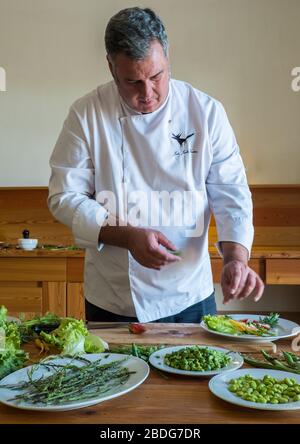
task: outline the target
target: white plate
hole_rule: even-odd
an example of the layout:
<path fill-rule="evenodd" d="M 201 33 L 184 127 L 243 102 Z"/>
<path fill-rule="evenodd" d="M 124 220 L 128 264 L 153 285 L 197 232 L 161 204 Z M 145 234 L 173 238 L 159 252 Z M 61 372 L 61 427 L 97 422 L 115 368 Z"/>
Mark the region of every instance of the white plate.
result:
<path fill-rule="evenodd" d="M 183 349 L 189 347 L 194 347 L 195 345 L 184 345 L 164 348 L 152 353 L 150 356 L 149 361 L 151 365 L 160 370 L 171 373 L 182 375 L 204 377 L 209 377 L 221 373 L 234 370 L 240 368 L 243 364 L 243 360 L 242 356 L 238 353 L 223 348 L 211 346 L 206 347 L 206 346 L 199 345 L 199 347 L 204 348 L 208 348 L 212 350 L 217 350 L 224 353 L 228 353 L 231 358 L 231 362 L 226 366 L 220 369 L 208 371 L 192 371 L 177 369 L 169 366 L 164 363 L 164 358 L 166 354 Z"/>
<path fill-rule="evenodd" d="M 238 378 L 247 374 L 249 374 L 257 379 L 262 379 L 265 374 L 280 380 L 287 377 L 296 379 L 297 383 L 300 384 L 300 375 L 289 372 L 279 371 L 280 370 L 258 369 L 243 369 L 232 372 L 215 376 L 209 382 L 209 389 L 214 395 L 230 403 L 254 409 L 267 410 L 295 410 L 300 409 L 300 401 L 280 404 L 276 404 L 266 403 L 266 404 L 247 401 L 240 398 L 228 390 L 228 381 Z"/>
<path fill-rule="evenodd" d="M 102 358 L 102 365 L 112 361 L 123 360 L 127 357 L 129 358 L 121 365 L 136 373 L 130 375 L 126 383 L 118 387 L 113 388 L 104 394 L 85 401 L 76 401 L 63 404 L 46 406 L 42 404 L 33 404 L 22 402 L 18 403 L 10 399 L 23 391 L 19 390 L 13 390 L 5 388 L 0 388 L 0 402 L 7 405 L 18 408 L 27 410 L 50 411 L 63 411 L 76 409 L 94 405 L 99 403 L 125 394 L 138 387 L 147 377 L 149 373 L 149 367 L 146 362 L 139 358 L 127 355 L 114 353 L 101 353 L 99 354 L 82 354 L 83 357 L 92 361 Z M 27 370 L 33 366 L 30 366 L 19 370 L 7 376 L 0 381 L 0 386 L 3 384 L 14 384 L 28 380 Z M 44 368 L 39 368 L 34 374 L 34 380 L 42 376 L 47 376 L 51 374 L 51 370 Z M 52 359 L 50 363 L 57 363 L 62 364 L 71 362 L 71 358 L 61 358 Z"/>
<path fill-rule="evenodd" d="M 207 332 L 236 340 L 260 342 L 267 342 L 295 336 L 300 332 L 300 326 L 294 322 L 285 319 L 279 318 L 277 326 L 271 330 L 277 334 L 274 336 L 259 336 L 246 334 L 238 335 L 230 334 L 216 331 L 211 329 L 207 326 L 203 320 L 201 321 L 200 326 Z M 235 320 L 247 319 L 254 320 L 259 320 L 260 317 L 264 317 L 266 315 L 240 314 L 229 314 L 230 317 Z"/>

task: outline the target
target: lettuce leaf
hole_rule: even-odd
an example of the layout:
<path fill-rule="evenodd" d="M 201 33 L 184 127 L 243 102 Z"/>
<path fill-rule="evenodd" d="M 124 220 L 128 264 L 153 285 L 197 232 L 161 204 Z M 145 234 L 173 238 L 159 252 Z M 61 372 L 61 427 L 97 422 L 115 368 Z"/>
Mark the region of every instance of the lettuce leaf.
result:
<path fill-rule="evenodd" d="M 109 349 L 109 348 L 108 344 L 99 337 L 95 335 L 90 334 L 85 338 L 84 349 L 86 353 L 101 353 Z"/>
<path fill-rule="evenodd" d="M 0 379 L 9 374 L 23 367 L 25 362 L 28 358 L 28 354 L 21 350 L 20 349 L 21 340 L 19 331 L 18 324 L 12 321 L 7 320 L 7 311 L 6 307 L 2 306 L 0 308 Z"/>
<path fill-rule="evenodd" d="M 44 341 L 58 348 L 61 354 L 72 355 L 77 355 L 83 353 L 100 353 L 108 349 L 108 344 L 99 337 L 95 335 L 90 334 L 83 321 L 72 318 L 62 318 L 60 326 L 51 332 L 52 333 L 41 332 L 40 335 Z"/>
<path fill-rule="evenodd" d="M 84 353 L 84 345 L 86 336 L 88 336 L 88 331 L 85 326 L 83 321 L 71 318 L 63 318 L 59 327 L 50 333 L 41 332 L 40 335 L 44 341 L 51 344 L 55 346 L 59 349 L 62 354 L 74 355 Z"/>
<path fill-rule="evenodd" d="M 230 323 L 230 319 L 225 315 L 214 316 L 210 315 L 205 315 L 203 319 L 208 328 L 215 331 L 224 333 L 237 335 L 242 334 Z"/>
<path fill-rule="evenodd" d="M 0 308 L 0 326 L 4 326 L 3 325 L 6 321 L 7 311 L 6 307 L 2 305 Z"/>
<path fill-rule="evenodd" d="M 28 358 L 28 354 L 24 351 L 10 346 L 0 351 L 0 379 L 17 370 L 23 367 L 25 363 Z"/>

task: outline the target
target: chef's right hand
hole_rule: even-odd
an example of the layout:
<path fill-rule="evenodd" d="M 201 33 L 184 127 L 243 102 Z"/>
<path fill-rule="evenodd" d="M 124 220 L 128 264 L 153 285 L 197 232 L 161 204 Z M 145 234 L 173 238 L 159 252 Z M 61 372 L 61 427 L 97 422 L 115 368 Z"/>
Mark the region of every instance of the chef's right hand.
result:
<path fill-rule="evenodd" d="M 130 227 L 128 238 L 128 248 L 135 260 L 145 267 L 160 270 L 164 266 L 181 260 L 181 258 L 159 247 L 162 245 L 170 250 L 176 251 L 176 247 L 160 232 L 156 230 L 134 227 Z"/>

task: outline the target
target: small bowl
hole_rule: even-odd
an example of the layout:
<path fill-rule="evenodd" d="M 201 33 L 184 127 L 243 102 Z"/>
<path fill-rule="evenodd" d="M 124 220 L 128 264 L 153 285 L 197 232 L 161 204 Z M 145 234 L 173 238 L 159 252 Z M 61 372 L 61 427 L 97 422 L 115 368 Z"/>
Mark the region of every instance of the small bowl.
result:
<path fill-rule="evenodd" d="M 38 239 L 26 239 L 22 238 L 24 239 L 18 239 L 18 244 L 20 247 L 21 248 L 25 250 L 32 250 L 36 248 L 38 243 Z"/>

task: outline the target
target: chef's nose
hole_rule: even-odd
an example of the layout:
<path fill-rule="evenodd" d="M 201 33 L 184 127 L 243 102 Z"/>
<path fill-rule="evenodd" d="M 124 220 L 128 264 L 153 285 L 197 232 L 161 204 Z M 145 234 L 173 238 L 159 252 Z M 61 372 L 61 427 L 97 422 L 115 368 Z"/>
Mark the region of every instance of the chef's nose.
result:
<path fill-rule="evenodd" d="M 151 81 L 146 81 L 141 84 L 140 91 L 141 98 L 144 100 L 150 99 L 152 96 L 152 90 L 153 92 L 152 83 Z"/>

